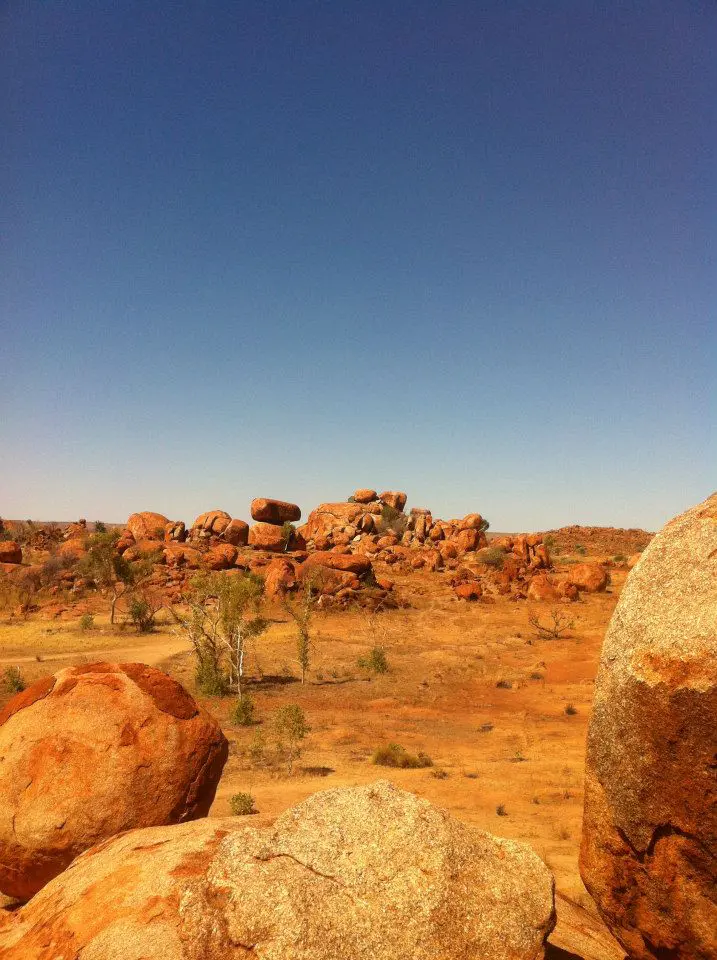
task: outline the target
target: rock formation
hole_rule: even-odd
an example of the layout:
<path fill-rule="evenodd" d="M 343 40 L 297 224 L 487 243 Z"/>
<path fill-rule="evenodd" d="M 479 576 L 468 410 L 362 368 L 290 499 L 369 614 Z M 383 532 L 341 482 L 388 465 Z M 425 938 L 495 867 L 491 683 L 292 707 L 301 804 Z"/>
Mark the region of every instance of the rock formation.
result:
<path fill-rule="evenodd" d="M 583 879 L 612 932 L 634 960 L 713 960 L 717 953 L 717 786 L 715 771 L 717 747 L 717 499 L 716 495 L 668 523 L 649 544 L 627 581 L 605 637 L 588 737 L 581 867 Z"/>
<path fill-rule="evenodd" d="M 539 858 L 520 843 L 496 838 L 461 823 L 424 801 L 383 781 L 368 786 L 320 792 L 282 815 L 267 829 L 248 828 L 231 819 L 131 831 L 87 852 L 0 929 L 0 952 L 4 960 L 104 960 L 213 960 L 250 955 L 275 960 L 442 960 L 446 958 L 490 958 L 494 960 L 535 960 L 543 956 L 544 941 L 554 925 L 553 877 Z"/>
<path fill-rule="evenodd" d="M 0 713 L 0 891 L 22 900 L 31 897 L 82 852 L 99 841 L 135 827 L 176 823 L 207 816 L 229 748 L 219 726 L 178 683 L 156 669 L 140 664 L 97 663 L 67 668 L 34 684 L 8 702 Z"/>

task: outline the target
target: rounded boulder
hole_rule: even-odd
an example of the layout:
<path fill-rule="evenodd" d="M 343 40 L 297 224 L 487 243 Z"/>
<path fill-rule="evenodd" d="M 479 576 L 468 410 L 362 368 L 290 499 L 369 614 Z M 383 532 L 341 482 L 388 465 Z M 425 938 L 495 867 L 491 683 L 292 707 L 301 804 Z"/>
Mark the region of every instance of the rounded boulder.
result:
<path fill-rule="evenodd" d="M 137 827 L 174 824 L 207 816 L 228 752 L 228 744 L 215 720 L 198 705 L 182 686 L 157 669 L 138 663 L 95 663 L 67 668 L 40 680 L 10 700 L 0 712 L 0 892 L 25 901 L 68 866 L 80 853 L 102 840 Z"/>
<path fill-rule="evenodd" d="M 714 958 L 717 926 L 717 786 L 714 757 L 717 752 L 717 494 L 671 521 L 651 541 L 627 580 L 605 636 L 588 735 L 585 786 L 585 803 L 580 865 L 582 877 L 609 928 L 633 960 L 706 960 Z"/>
<path fill-rule="evenodd" d="M 292 503 L 266 498 L 255 498 L 251 504 L 251 517 L 256 521 L 278 524 L 282 524 L 288 522 L 293 523 L 299 521 L 301 517 L 301 511 L 299 506 Z"/>
<path fill-rule="evenodd" d="M 271 827 L 258 828 L 227 819 L 130 832 L 84 855 L 0 929 L 0 952 L 5 960 L 57 960 L 81 955 L 83 959 L 202 960 L 249 956 L 278 960 L 441 960 L 445 958 L 492 958 L 496 960 L 538 960 L 555 921 L 553 879 L 546 865 L 524 845 L 491 836 L 454 819 L 417 797 L 380 780 L 372 785 L 319 792 L 280 816 Z"/>

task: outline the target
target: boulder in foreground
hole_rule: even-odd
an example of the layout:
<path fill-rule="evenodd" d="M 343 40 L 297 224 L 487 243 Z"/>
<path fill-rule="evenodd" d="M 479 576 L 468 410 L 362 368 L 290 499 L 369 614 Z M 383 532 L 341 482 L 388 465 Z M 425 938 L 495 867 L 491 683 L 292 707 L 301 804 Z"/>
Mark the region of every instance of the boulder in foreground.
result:
<path fill-rule="evenodd" d="M 64 669 L 35 683 L 9 701 L 0 713 L 0 892 L 26 900 L 67 867 L 74 858 L 99 841 L 137 827 L 177 823 L 207 816 L 228 752 L 228 744 L 217 724 L 176 681 L 154 668 L 136 663 L 95 663 Z"/>
<path fill-rule="evenodd" d="M 634 960 L 713 960 L 717 953 L 717 791 L 714 762 L 717 745 L 717 499 L 716 495 L 671 521 L 647 546 L 628 578 L 605 637 L 588 737 L 581 871 L 585 884 L 614 935 Z"/>
<path fill-rule="evenodd" d="M 554 924 L 553 879 L 543 862 L 527 848 L 512 841 L 497 839 L 457 821 L 428 803 L 385 782 L 316 794 L 278 818 L 273 827 L 262 829 L 240 826 L 235 818 L 130 832 L 86 853 L 0 929 L 0 952 L 5 960 L 67 960 L 81 954 L 83 960 L 209 960 L 250 955 L 270 960 L 428 960 L 487 958 L 494 960 L 534 960 L 543 956 L 543 944 Z"/>

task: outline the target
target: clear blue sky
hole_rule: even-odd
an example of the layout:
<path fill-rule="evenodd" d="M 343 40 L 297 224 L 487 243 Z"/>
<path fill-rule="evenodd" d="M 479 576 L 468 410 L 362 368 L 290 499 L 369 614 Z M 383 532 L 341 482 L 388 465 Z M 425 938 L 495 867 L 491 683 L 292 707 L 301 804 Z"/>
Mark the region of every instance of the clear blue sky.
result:
<path fill-rule="evenodd" d="M 498 530 L 538 529 L 572 523 L 656 527 L 715 488 L 714 440 L 717 291 L 717 5 L 711 0 L 437 2 L 433 0 L 260 0 L 0 0 L 1 161 L 0 382 L 0 515 L 17 518 L 122 520 L 133 510 L 153 509 L 184 520 L 215 506 L 245 518 L 253 495 L 295 499 L 306 512 L 320 500 L 345 499 L 357 485 L 405 490 L 412 505 L 429 506 L 441 517 L 481 511 Z"/>

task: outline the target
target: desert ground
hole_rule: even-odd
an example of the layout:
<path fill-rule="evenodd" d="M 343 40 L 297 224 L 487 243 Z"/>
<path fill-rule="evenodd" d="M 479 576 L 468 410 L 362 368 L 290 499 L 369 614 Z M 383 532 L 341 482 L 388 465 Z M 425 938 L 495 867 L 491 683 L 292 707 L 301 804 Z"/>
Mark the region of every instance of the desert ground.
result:
<path fill-rule="evenodd" d="M 94 593 L 68 609 L 51 605 L 24 617 L 6 616 L 0 624 L 1 670 L 18 667 L 26 684 L 66 666 L 100 660 L 141 662 L 158 667 L 185 685 L 220 722 L 230 745 L 230 754 L 210 816 L 229 816 L 231 796 L 241 791 L 253 795 L 257 812 L 251 825 L 269 823 L 282 811 L 326 786 L 351 786 L 385 778 L 449 811 L 458 818 L 493 833 L 528 843 L 555 873 L 559 923 L 551 938 L 553 957 L 621 958 L 624 954 L 602 924 L 578 874 L 586 733 L 602 639 L 628 573 L 623 554 L 635 550 L 632 539 L 621 551 L 619 537 L 595 535 L 575 551 L 569 535 L 554 562 L 557 571 L 586 560 L 608 564 L 611 582 L 604 592 L 582 593 L 579 602 L 558 604 L 500 596 L 477 604 L 457 600 L 447 574 L 417 570 L 402 572 L 374 563 L 377 575 L 391 575 L 396 596 L 407 605 L 376 613 L 356 608 L 316 610 L 312 622 L 311 666 L 303 684 L 296 664 L 296 626 L 279 604 L 268 606 L 269 628 L 254 645 L 248 668 L 248 690 L 256 705 L 256 723 L 245 727 L 231 722 L 235 697 L 201 697 L 194 683 L 195 659 L 190 645 L 166 611 L 160 611 L 154 631 L 139 635 L 126 622 L 110 626 L 107 599 Z M 311 728 L 291 774 L 257 754 L 257 737 L 270 737 L 272 715 L 287 702 L 301 705 Z M 374 750 L 391 742 L 430 757 L 434 766 L 416 769 L 394 769 L 374 764 Z M 382 675 L 358 664 L 375 645 L 385 649 L 389 670 Z M 537 631 L 534 618 L 548 626 L 554 612 L 562 619 L 559 638 L 548 638 Z M 79 627 L 81 613 L 95 615 L 91 629 Z"/>

